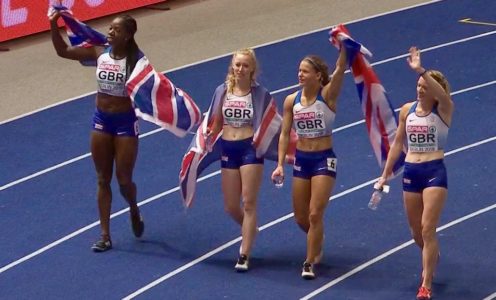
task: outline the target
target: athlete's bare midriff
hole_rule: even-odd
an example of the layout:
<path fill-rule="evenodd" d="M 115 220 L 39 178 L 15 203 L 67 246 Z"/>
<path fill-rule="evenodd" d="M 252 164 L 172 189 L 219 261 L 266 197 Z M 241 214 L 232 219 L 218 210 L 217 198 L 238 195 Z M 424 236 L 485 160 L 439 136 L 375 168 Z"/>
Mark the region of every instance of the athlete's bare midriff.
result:
<path fill-rule="evenodd" d="M 332 148 L 333 143 L 332 138 L 332 136 L 322 136 L 324 137 L 310 138 L 299 138 L 297 142 L 296 148 L 299 150 L 309 152 L 314 152 L 326 150 Z"/>
<path fill-rule="evenodd" d="M 222 139 L 226 140 L 231 141 L 243 140 L 253 136 L 254 135 L 254 131 L 252 126 L 234 127 L 233 127 L 229 125 L 224 125 L 223 128 Z"/>
<path fill-rule="evenodd" d="M 444 159 L 444 151 L 442 150 L 437 150 L 439 151 L 427 152 L 411 152 L 407 153 L 405 160 L 406 162 L 413 163 L 421 163 L 435 160 L 440 159 Z"/>
<path fill-rule="evenodd" d="M 104 112 L 113 113 L 118 113 L 127 112 L 133 109 L 133 105 L 131 99 L 128 97 L 122 97 L 109 95 L 102 93 L 97 93 L 96 100 L 96 105 L 99 110 Z"/>

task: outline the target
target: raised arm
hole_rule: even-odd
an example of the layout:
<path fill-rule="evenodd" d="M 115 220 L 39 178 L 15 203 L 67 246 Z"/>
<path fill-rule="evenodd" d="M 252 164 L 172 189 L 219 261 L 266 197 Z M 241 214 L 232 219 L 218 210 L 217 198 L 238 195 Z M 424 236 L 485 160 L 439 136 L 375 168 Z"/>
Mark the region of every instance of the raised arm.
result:
<path fill-rule="evenodd" d="M 347 60 L 346 55 L 346 51 L 344 47 L 341 47 L 340 52 L 338 58 L 336 62 L 336 67 L 334 71 L 331 76 L 331 80 L 323 88 L 322 93 L 329 107 L 335 111 L 336 109 L 336 102 L 340 92 L 342 86 L 345 70 L 346 72 L 346 62 Z"/>
<path fill-rule="evenodd" d="M 91 47 L 87 48 L 79 47 L 73 47 L 68 45 L 64 40 L 61 35 L 58 27 L 57 22 L 60 16 L 60 12 L 54 12 L 49 18 L 51 29 L 51 36 L 53 45 L 56 51 L 58 56 L 69 59 L 74 60 L 95 60 L 99 57 L 97 52 L 101 51 L 101 47 Z"/>
<path fill-rule="evenodd" d="M 451 116 L 454 108 L 454 104 L 448 91 L 437 81 L 433 78 L 429 71 L 422 67 L 421 63 L 420 50 L 416 47 L 412 47 L 409 49 L 410 55 L 407 59 L 410 67 L 416 72 L 424 79 L 427 86 L 434 96 L 438 101 L 438 110 L 443 118 L 449 125 L 451 121 Z"/>

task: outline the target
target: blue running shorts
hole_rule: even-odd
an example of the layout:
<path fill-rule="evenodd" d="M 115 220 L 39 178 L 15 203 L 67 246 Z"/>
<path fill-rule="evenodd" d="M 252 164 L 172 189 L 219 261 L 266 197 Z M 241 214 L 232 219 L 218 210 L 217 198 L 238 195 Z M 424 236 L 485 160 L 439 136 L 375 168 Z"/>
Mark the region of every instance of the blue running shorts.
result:
<path fill-rule="evenodd" d="M 132 110 L 128 112 L 120 113 L 111 113 L 103 112 L 97 109 L 96 110 L 93 119 L 93 130 L 107 133 L 114 136 L 126 136 L 137 137 L 139 134 L 138 120 L 134 111 Z"/>
<path fill-rule="evenodd" d="M 293 176 L 304 179 L 309 179 L 314 176 L 320 175 L 324 175 L 336 178 L 337 164 L 337 159 L 335 154 L 332 148 L 324 150 L 313 152 L 301 151 L 297 149 L 295 156 L 295 162 L 293 168 Z"/>
<path fill-rule="evenodd" d="M 230 141 L 221 139 L 222 156 L 221 157 L 221 168 L 234 169 L 239 169 L 241 166 L 251 164 L 264 164 L 264 158 L 257 158 L 256 154 L 256 150 L 252 144 L 254 138 L 252 137 L 246 139 L 235 141 Z"/>
<path fill-rule="evenodd" d="M 420 193 L 427 187 L 441 187 L 448 188 L 447 175 L 445 164 L 443 159 L 436 160 L 420 163 L 411 163 L 405 162 L 403 178 L 403 190 L 407 192 Z"/>

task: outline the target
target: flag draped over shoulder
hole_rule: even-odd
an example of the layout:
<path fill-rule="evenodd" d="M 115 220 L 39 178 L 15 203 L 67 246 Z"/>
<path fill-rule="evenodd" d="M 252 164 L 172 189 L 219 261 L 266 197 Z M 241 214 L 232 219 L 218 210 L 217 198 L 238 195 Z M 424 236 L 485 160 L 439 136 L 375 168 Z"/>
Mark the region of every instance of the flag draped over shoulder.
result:
<path fill-rule="evenodd" d="M 199 108 L 188 94 L 175 86 L 166 76 L 156 71 L 152 66 L 144 54 L 140 51 L 138 54 L 138 60 L 133 71 L 129 76 L 126 85 L 128 93 L 133 102 L 137 116 L 156 124 L 171 132 L 177 136 L 183 137 L 196 125 L 200 123 L 201 115 Z M 68 36 L 72 46 L 86 47 L 99 46 L 107 46 L 107 41 L 106 36 L 88 26 L 75 18 L 70 10 L 62 6 L 53 6 L 53 9 L 59 11 L 65 23 Z M 96 65 L 96 61 L 82 61 L 82 65 Z"/>
<path fill-rule="evenodd" d="M 398 122 L 396 115 L 383 87 L 373 69 L 365 57 L 365 55 L 372 56 L 371 52 L 362 45 L 351 38 L 348 31 L 342 24 L 330 30 L 330 42 L 339 49 L 340 45 L 345 47 L 349 66 L 357 88 L 362 109 L 365 119 L 370 142 L 380 167 L 384 167 L 390 149 L 393 143 L 396 133 Z M 405 152 L 403 151 L 393 168 L 393 174 L 396 175 L 401 172 L 405 157 Z"/>
<path fill-rule="evenodd" d="M 212 163 L 221 159 L 221 146 L 219 140 L 222 135 L 222 131 L 216 135 L 206 138 L 206 134 L 213 125 L 215 118 L 222 117 L 217 115 L 219 111 L 219 105 L 222 105 L 226 92 L 226 84 L 221 84 L 215 91 L 212 101 L 208 110 L 191 143 L 187 152 L 183 158 L 179 177 L 181 193 L 185 207 L 191 207 L 196 189 L 196 183 L 203 170 Z M 278 156 L 277 152 L 279 136 L 282 122 L 282 116 L 278 113 L 275 101 L 267 90 L 257 83 L 253 83 L 251 90 L 254 110 L 254 116 L 253 125 L 255 132 L 253 139 L 253 144 L 256 150 L 257 157 L 264 157 L 271 160 L 278 161 Z M 285 162 L 293 164 L 297 138 L 293 129 L 292 131 Z"/>

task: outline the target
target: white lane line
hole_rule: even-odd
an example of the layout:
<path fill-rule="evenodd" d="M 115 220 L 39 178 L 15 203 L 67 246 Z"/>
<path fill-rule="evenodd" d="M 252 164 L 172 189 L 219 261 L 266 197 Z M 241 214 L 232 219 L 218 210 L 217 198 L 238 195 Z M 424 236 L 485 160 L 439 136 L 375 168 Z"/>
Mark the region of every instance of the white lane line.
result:
<path fill-rule="evenodd" d="M 168 279 L 188 269 L 214 255 L 241 240 L 240 236 L 190 262 L 177 269 L 174 270 L 161 277 L 123 298 L 125 300 L 131 299 L 158 285 Z M 388 256 L 413 243 L 413 240 L 405 243 L 368 262 L 332 281 L 331 283 L 339 279 L 336 283 L 356 273 L 370 265 Z M 353 192 L 376 182 L 377 177 L 333 196 L 328 200 L 331 201 Z M 448 156 L 458 152 L 473 148 L 492 141 L 496 140 L 496 136 L 456 149 L 446 153 L 445 156 Z M 260 231 L 266 229 L 284 221 L 292 217 L 294 213 L 291 213 L 260 227 Z M 472 217 L 473 213 L 465 217 L 459 219 L 439 228 L 438 230 L 442 230 Z"/>
<path fill-rule="evenodd" d="M 14 117 L 1 121 L 0 120 L 0 125 L 2 125 L 22 118 L 35 114 L 54 107 L 80 99 L 88 96 L 93 95 L 97 92 L 94 91 L 90 92 L 74 97 L 61 101 L 54 103 L 50 105 L 46 106 L 40 108 Z"/>
<path fill-rule="evenodd" d="M 488 32 L 470 37 L 449 42 L 430 47 L 421 50 L 421 52 L 427 52 L 439 49 L 445 47 L 461 43 L 484 37 L 495 34 L 496 31 Z M 408 57 L 409 53 L 396 56 L 372 63 L 371 62 L 371 66 L 379 65 L 400 59 Z M 296 88 L 300 85 L 297 84 L 279 89 L 272 92 L 270 92 L 275 94 Z M 345 73 L 350 73 L 350 70 L 346 70 Z"/>
<path fill-rule="evenodd" d="M 90 156 L 90 152 L 80 156 L 38 172 L 0 187 L 0 191 L 51 171 Z M 18 260 L 22 262 L 27 260 L 54 247 L 55 246 L 77 235 L 98 225 L 98 221 L 78 230 L 73 233 L 54 242 Z M 180 188 L 176 187 L 170 190 L 169 190 L 150 198 L 141 201 L 138 205 L 143 205 L 153 201 L 163 196 L 179 190 Z M 496 81 L 491 81 L 485 83 L 457 91 L 451 94 L 454 95 L 491 85 L 496 83 Z M 343 130 L 360 124 L 364 122 L 364 119 L 335 129 L 333 132 L 338 132 Z M 5 266 L 0 269 L 0 274 L 5 271 L 20 263 L 16 263 L 17 261 Z M 145 137 L 163 130 L 160 128 L 155 129 L 139 136 L 141 137 Z M 220 173 L 220 171 L 216 171 L 200 178 L 199 181 L 216 175 Z M 110 217 L 112 218 L 122 214 L 129 209 L 125 209 L 115 213 Z M 277 93 L 285 89 L 272 92 L 273 93 Z"/>
<path fill-rule="evenodd" d="M 98 225 L 100 221 L 97 221 L 80 229 L 42 248 L 7 265 L 1 268 L 0 269 L 0 274 L 14 267 L 19 264 L 32 258 L 60 244 L 65 241 L 82 233 Z M 144 200 L 138 203 L 139 206 L 141 206 L 156 200 L 161 197 L 169 194 L 179 190 L 179 186 L 159 194 Z M 216 171 L 208 174 L 198 179 L 198 183 L 204 180 L 217 175 L 220 174 L 220 170 Z M 128 211 L 128 207 L 111 215 L 111 219 L 124 213 Z M 343 127 L 350 128 L 349 124 L 344 126 L 333 130 L 333 132 L 341 131 Z M 472 87 L 463 90 L 464 92 L 469 91 L 475 89 Z M 353 126 L 363 123 L 363 119 L 362 121 L 355 122 Z M 482 87 L 489 85 L 488 83 L 483 84 L 477 86 Z M 488 142 L 488 140 L 484 140 L 478 143 L 484 143 Z M 458 150 L 454 150 L 445 154 L 450 155 L 454 151 Z M 496 83 L 494 80 L 491 84 Z M 146 134 L 153 134 L 150 132 Z M 471 147 L 469 145 L 465 147 Z M 160 128 L 156 130 L 161 130 Z M 458 92 L 454 92 L 454 94 Z M 341 194 L 335 195 L 337 196 Z"/>
<path fill-rule="evenodd" d="M 64 162 L 42 170 L 32 174 L 11 182 L 4 185 L 0 187 L 0 191 L 1 191 L 24 182 L 60 168 L 78 161 L 91 156 L 91 153 L 87 153 L 71 159 Z M 451 93 L 452 96 L 459 94 L 477 89 L 495 84 L 496 84 L 496 80 L 494 80 L 457 91 Z M 362 120 L 342 126 L 333 130 L 333 134 L 334 133 L 347 129 L 365 122 L 364 118 Z M 153 130 L 146 133 L 140 135 L 139 138 L 143 138 L 154 134 L 164 130 L 162 128 L 158 128 Z M 291 87 L 272 92 L 270 93 L 275 94 L 284 91 L 291 88 Z M 399 111 L 400 107 L 394 110 Z"/>
<path fill-rule="evenodd" d="M 0 187 L 0 191 L 16 185 L 26 181 L 62 167 L 69 164 L 73 163 L 90 156 L 90 152 L 77 157 L 37 172 L 27 176 L 4 185 Z M 496 31 L 492 31 L 462 39 L 457 40 L 427 48 L 421 51 L 426 52 L 464 42 L 494 34 Z M 403 58 L 408 56 L 408 54 L 403 54 L 398 56 L 393 57 L 373 63 L 372 62 L 372 66 L 378 65 L 393 61 L 398 59 Z M 485 86 L 490 85 L 495 83 L 496 81 L 486 82 L 486 83 L 455 92 L 452 93 L 452 95 Z M 284 88 L 273 91 L 270 93 L 273 95 L 298 87 L 298 84 L 290 86 Z M 141 135 L 140 134 L 140 138 L 148 136 L 164 130 L 161 128 L 159 128 Z M 355 123 L 349 124 L 340 128 L 339 130 L 343 130 L 349 127 L 364 123 L 364 119 Z M 351 72 L 348 69 L 346 72 L 347 73 Z M 53 105 L 49 107 L 57 106 Z M 396 111 L 400 110 L 398 108 Z M 0 125 L 2 124 L 0 121 Z M 88 94 L 84 95 L 87 96 Z"/>
<path fill-rule="evenodd" d="M 491 300 L 496 299 L 496 292 L 484 298 L 483 300 Z"/>
<path fill-rule="evenodd" d="M 224 244 L 188 263 L 184 265 L 179 268 L 172 271 L 150 283 L 129 295 L 124 297 L 123 300 L 131 299 L 156 286 L 170 278 L 192 267 L 207 259 L 242 240 L 241 239 L 241 236 Z M 344 191 L 331 197 L 329 201 L 336 199 L 376 182 L 378 178 L 375 178 Z M 258 228 L 262 231 L 293 217 L 294 216 L 293 212 L 286 215 L 268 223 Z"/>
<path fill-rule="evenodd" d="M 481 88 L 495 84 L 496 84 L 496 80 L 492 80 L 494 81 L 491 81 L 477 85 L 463 89 L 456 91 L 451 93 L 452 96 L 463 93 L 477 89 Z"/>
<path fill-rule="evenodd" d="M 25 177 L 22 178 L 11 182 L 2 186 L 0 186 L 0 191 L 4 190 L 21 183 L 42 175 L 60 168 L 91 156 L 91 153 L 87 153 L 71 159 L 42 170 Z M 158 129 L 153 130 L 143 134 L 138 137 L 142 138 L 156 133 L 163 130 L 162 128 L 158 128 Z"/>
<path fill-rule="evenodd" d="M 351 24 L 387 15 L 431 4 L 442 1 L 443 0 L 433 0 L 423 3 L 417 4 L 369 16 L 362 18 L 356 19 L 344 24 Z M 2 121 L 0 121 L 0 125 L 25 117 L 50 108 L 75 100 L 91 95 L 93 95 L 97 92 L 95 91 L 87 93 L 65 100 L 56 103 L 9 119 Z M 261 44 L 251 47 L 255 49 L 262 47 L 297 38 L 308 35 L 325 30 L 328 30 L 334 26 L 327 26 L 319 29 L 308 31 L 304 33 L 293 35 L 280 39 L 274 40 L 270 42 Z M 164 71 L 161 73 L 167 73 L 187 68 L 193 66 L 212 61 L 214 60 L 232 55 L 232 52 L 220 55 L 181 66 Z"/>
<path fill-rule="evenodd" d="M 82 233 L 99 225 L 101 222 L 97 221 L 75 231 L 70 234 L 47 245 L 13 262 L 0 268 L 0 274 L 46 251 Z M 156 200 L 162 197 L 173 193 L 179 190 L 179 186 L 156 195 L 146 199 L 138 203 L 138 206 L 141 206 Z M 220 174 L 220 170 L 206 175 L 198 179 L 198 183 L 216 175 Z M 130 208 L 126 208 L 114 213 L 110 217 L 111 219 L 128 212 Z"/>
<path fill-rule="evenodd" d="M 87 154 L 84 154 L 66 161 L 52 166 L 19 179 L 11 182 L 0 187 L 0 191 L 4 190 L 21 183 L 37 177 L 47 173 L 63 167 L 64 166 L 68 165 L 88 157 L 92 155 L 89 153 L 85 153 Z"/>
<path fill-rule="evenodd" d="M 348 272 L 333 280 L 328 283 L 320 288 L 305 296 L 299 299 L 302 300 L 307 300 L 319 294 L 335 285 L 353 275 L 380 261 L 406 247 L 413 244 L 414 242 L 412 239 L 378 256 L 373 259 L 366 262 Z M 489 211 L 496 208 L 496 204 L 494 204 L 464 216 L 449 223 L 438 228 L 436 231 L 439 232 L 458 224 Z"/>

